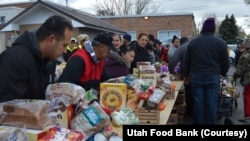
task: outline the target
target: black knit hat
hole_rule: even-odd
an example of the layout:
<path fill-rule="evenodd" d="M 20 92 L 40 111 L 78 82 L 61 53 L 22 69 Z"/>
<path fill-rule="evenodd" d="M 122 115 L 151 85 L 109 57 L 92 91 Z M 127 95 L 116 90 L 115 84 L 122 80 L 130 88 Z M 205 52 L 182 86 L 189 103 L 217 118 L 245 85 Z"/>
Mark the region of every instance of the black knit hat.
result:
<path fill-rule="evenodd" d="M 107 45 L 111 50 L 115 51 L 116 49 L 114 47 L 112 41 L 113 43 L 113 39 L 111 35 L 112 34 L 110 34 L 107 32 L 102 32 L 98 34 L 94 37 L 94 40 L 99 42 L 100 43 Z"/>
<path fill-rule="evenodd" d="M 204 32 L 210 32 L 214 33 L 215 31 L 215 19 L 213 18 L 208 18 L 204 21 L 203 26 L 201 31 Z"/>
<path fill-rule="evenodd" d="M 153 41 L 157 44 L 163 44 L 159 41 L 161 40 L 156 39 Z"/>
<path fill-rule="evenodd" d="M 155 39 L 154 35 L 150 34 L 148 34 L 149 41 L 154 41 Z"/>

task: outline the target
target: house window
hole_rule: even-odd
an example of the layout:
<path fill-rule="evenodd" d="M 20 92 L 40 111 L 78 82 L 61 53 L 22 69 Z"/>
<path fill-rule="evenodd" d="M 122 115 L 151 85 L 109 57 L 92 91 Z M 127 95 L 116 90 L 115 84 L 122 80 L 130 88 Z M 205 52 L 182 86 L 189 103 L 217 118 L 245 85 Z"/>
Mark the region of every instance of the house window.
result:
<path fill-rule="evenodd" d="M 178 30 L 162 30 L 158 31 L 158 38 L 163 44 L 170 43 L 171 43 L 174 35 L 177 35 L 175 36 L 180 37 L 180 31 Z"/>
<path fill-rule="evenodd" d="M 127 33 L 131 35 L 131 41 L 137 40 L 136 39 L 136 32 L 134 31 L 127 31 Z"/>

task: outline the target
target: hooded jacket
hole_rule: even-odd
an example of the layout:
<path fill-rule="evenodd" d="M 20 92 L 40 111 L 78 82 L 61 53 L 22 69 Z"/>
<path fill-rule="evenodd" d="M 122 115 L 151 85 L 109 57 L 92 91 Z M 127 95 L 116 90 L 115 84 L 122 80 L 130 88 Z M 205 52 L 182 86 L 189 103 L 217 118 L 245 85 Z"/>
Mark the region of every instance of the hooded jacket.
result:
<path fill-rule="evenodd" d="M 125 76 L 129 74 L 130 63 L 123 59 L 118 53 L 111 51 L 108 58 L 106 59 L 105 64 L 107 72 L 111 78 L 119 77 L 121 76 Z"/>
<path fill-rule="evenodd" d="M 46 67 L 49 62 L 43 59 L 36 40 L 35 34 L 31 32 L 26 31 L 13 43 L 12 47 L 4 51 L 0 56 L 0 75 L 1 73 L 0 82 L 0 102 L 16 99 L 45 99 L 45 91 L 47 84 L 47 78 Z"/>

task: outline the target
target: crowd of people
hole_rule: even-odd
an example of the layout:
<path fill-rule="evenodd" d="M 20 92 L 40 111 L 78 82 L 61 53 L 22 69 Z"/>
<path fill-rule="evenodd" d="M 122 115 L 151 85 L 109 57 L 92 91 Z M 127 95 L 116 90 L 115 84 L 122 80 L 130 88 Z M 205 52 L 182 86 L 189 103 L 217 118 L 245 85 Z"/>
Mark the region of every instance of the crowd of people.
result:
<path fill-rule="evenodd" d="M 133 68 L 135 68 L 137 62 L 149 62 L 154 65 L 157 62 L 168 65 L 170 73 L 175 73 L 174 69 L 179 63 L 181 69 L 180 73 L 184 83 L 186 93 L 187 113 L 193 116 L 193 124 L 216 124 L 216 116 L 218 100 L 218 94 L 221 76 L 226 76 L 229 69 L 229 62 L 226 42 L 222 39 L 214 35 L 216 27 L 214 18 L 208 18 L 204 23 L 201 31 L 201 35 L 192 39 L 185 37 L 181 37 L 173 36 L 172 43 L 163 46 L 159 39 L 155 38 L 153 34 L 143 33 L 139 33 L 136 40 L 132 40 L 131 35 L 127 34 L 122 35 L 105 32 L 99 32 L 91 41 L 87 34 L 80 34 L 77 39 L 73 38 L 73 28 L 71 23 L 62 17 L 58 16 L 52 16 L 45 21 L 37 31 L 25 32 L 13 43 L 12 47 L 4 51 L 0 56 L 0 102 L 16 99 L 45 99 L 45 89 L 48 84 L 53 82 L 51 72 L 53 72 L 52 66 L 55 66 L 55 60 L 63 56 L 64 61 L 67 62 L 63 72 L 57 82 L 67 82 L 81 85 L 85 90 L 89 90 L 93 88 L 98 90 L 100 83 L 112 78 L 123 76 L 133 73 Z M 237 69 L 233 77 L 235 79 L 241 77 L 242 83 L 245 87 L 244 93 L 245 113 L 245 120 L 250 118 L 249 108 L 250 98 L 250 72 L 249 51 L 245 51 L 246 53 L 241 52 L 237 65 Z M 243 44 L 242 47 L 249 48 L 249 44 Z"/>

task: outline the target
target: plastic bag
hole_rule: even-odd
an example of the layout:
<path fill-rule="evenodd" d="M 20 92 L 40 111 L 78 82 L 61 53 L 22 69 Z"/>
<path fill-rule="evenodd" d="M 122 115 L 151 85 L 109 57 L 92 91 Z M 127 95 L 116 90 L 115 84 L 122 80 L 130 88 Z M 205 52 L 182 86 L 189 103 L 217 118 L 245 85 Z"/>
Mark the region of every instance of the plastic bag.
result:
<path fill-rule="evenodd" d="M 24 131 L 21 130 L 23 129 L 15 128 L 7 128 L 9 129 L 1 130 L 0 131 L 0 141 L 28 141 L 27 137 Z"/>
<path fill-rule="evenodd" d="M 54 119 L 56 118 L 51 118 L 48 113 L 49 107 L 48 109 L 49 105 L 50 102 L 46 100 L 35 100 L 22 99 L 18 100 L 14 100 L 5 102 L 1 104 L 0 109 L 0 124 L 6 125 L 23 128 L 24 127 L 32 129 L 36 129 L 41 130 L 48 126 L 55 125 L 56 120 Z"/>
<path fill-rule="evenodd" d="M 69 98 L 69 103 L 65 103 L 66 105 L 69 104 L 76 104 L 83 99 L 84 99 L 85 95 L 85 89 L 80 86 L 76 84 L 70 83 L 55 83 L 48 85 L 46 89 L 46 99 L 50 100 L 54 98 L 64 96 Z"/>
<path fill-rule="evenodd" d="M 83 111 L 77 115 L 71 121 L 71 129 L 78 132 L 82 133 L 85 138 L 82 140 L 85 140 L 92 136 L 94 134 L 105 128 L 106 126 L 110 125 L 110 121 L 109 117 L 103 110 L 99 104 L 95 101 L 90 105 L 90 106 L 85 109 L 81 110 Z"/>
<path fill-rule="evenodd" d="M 240 92 L 239 87 L 235 86 L 233 87 L 228 88 L 228 92 L 234 100 L 235 99 L 236 99 L 240 97 Z"/>
<path fill-rule="evenodd" d="M 127 125 L 134 124 L 139 124 L 139 120 L 135 115 L 133 111 L 129 108 L 124 108 L 119 111 L 120 112 L 114 111 L 112 114 L 111 112 L 112 122 L 117 126 Z"/>

